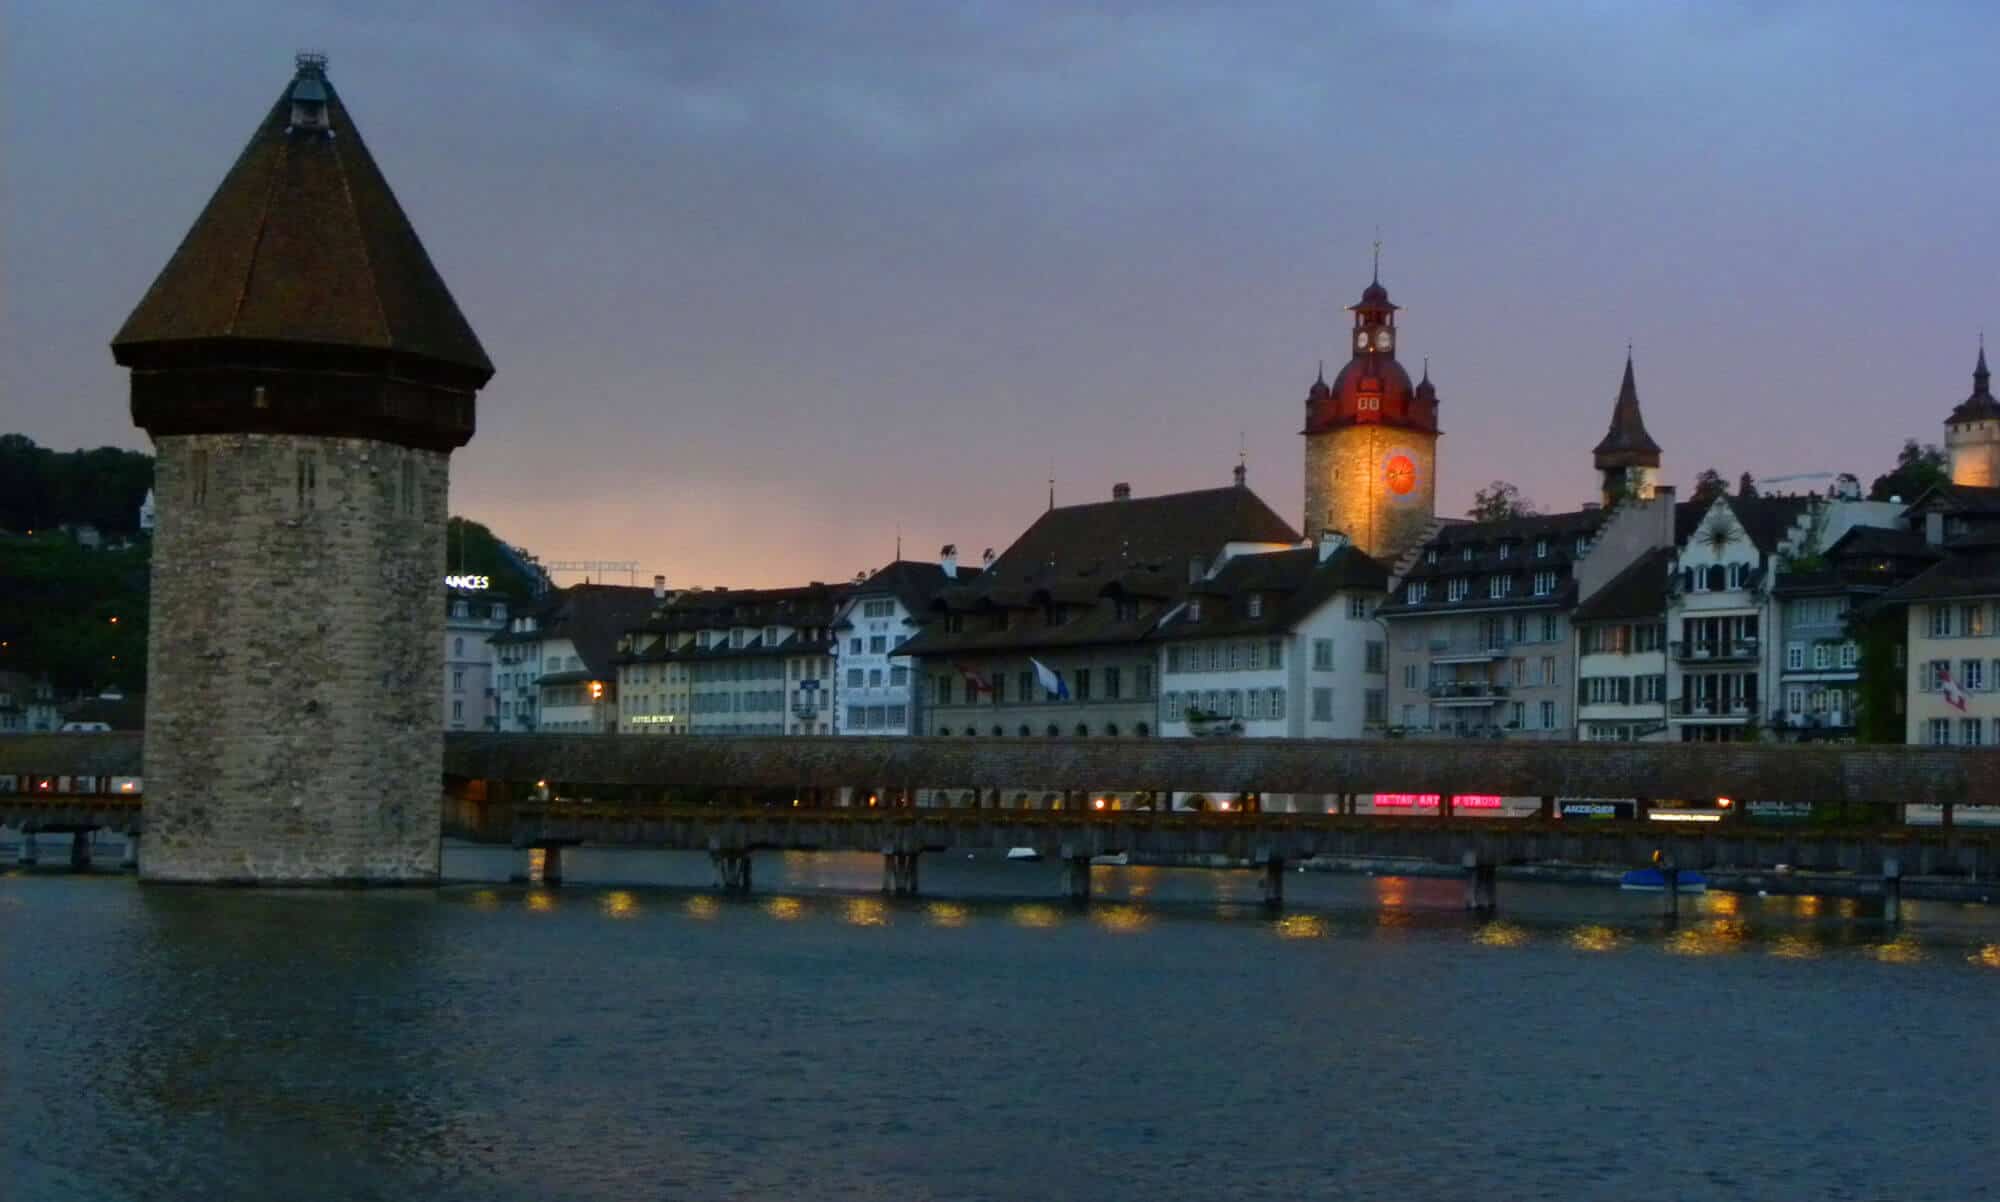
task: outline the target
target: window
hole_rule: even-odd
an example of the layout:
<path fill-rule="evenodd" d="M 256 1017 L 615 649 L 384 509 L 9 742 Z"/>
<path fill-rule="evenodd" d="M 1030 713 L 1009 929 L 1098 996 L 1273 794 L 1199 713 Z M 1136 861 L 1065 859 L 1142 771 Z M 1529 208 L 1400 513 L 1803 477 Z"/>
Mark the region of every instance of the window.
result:
<path fill-rule="evenodd" d="M 1509 727 L 1513 729 L 1522 729 L 1525 725 L 1525 703 L 1516 701 L 1511 703 L 1509 707 Z"/>
<path fill-rule="evenodd" d="M 1266 707 L 1270 717 L 1274 719 L 1281 719 L 1285 717 L 1285 690 L 1281 688 L 1272 688 L 1267 690 Z"/>
<path fill-rule="evenodd" d="M 1510 554 L 1510 544 L 1502 541 L 1498 546 L 1498 559 L 1503 560 L 1508 559 Z"/>
<path fill-rule="evenodd" d="M 1225 665 L 1228 670 L 1236 670 L 1240 665 L 1244 650 L 1240 644 L 1232 642 L 1226 645 L 1225 652 Z M 1255 666 L 1254 662 L 1251 666 Z"/>
<path fill-rule="evenodd" d="M 1541 728 L 1547 730 L 1555 730 L 1557 725 L 1557 714 L 1556 703 L 1552 700 L 1545 700 L 1540 703 L 1540 714 Z"/>
<path fill-rule="evenodd" d="M 1386 648 L 1384 642 L 1371 640 L 1365 645 L 1365 672 L 1371 674 L 1386 674 Z"/>
<path fill-rule="evenodd" d="M 1940 689 L 1942 680 L 1949 670 L 1949 662 L 1944 660 L 1926 661 L 1920 676 L 1920 692 L 1935 692 Z"/>
<path fill-rule="evenodd" d="M 1438 561 L 1438 550 L 1434 547 L 1427 549 L 1425 553 L 1425 563 L 1435 565 Z"/>
<path fill-rule="evenodd" d="M 890 671 L 889 682 L 891 686 L 902 687 L 907 686 L 909 679 L 909 669 L 905 667 L 892 667 Z"/>
<path fill-rule="evenodd" d="M 1187 604 L 1187 616 L 1189 621 L 1196 622 L 1202 621 L 1202 605 L 1199 598 L 1189 600 Z"/>
<path fill-rule="evenodd" d="M 1105 700 L 1119 700 L 1121 696 L 1121 668 L 1113 666 L 1104 669 L 1103 692 Z"/>
<path fill-rule="evenodd" d="M 1805 713 L 1805 689 L 1800 686 L 1792 686 L 1787 691 L 1786 709 L 1788 713 L 1796 715 Z"/>
<path fill-rule="evenodd" d="M 1664 674 L 1655 674 L 1635 677 L 1635 701 L 1639 703 L 1651 703 L 1658 704 L 1664 702 L 1666 694 L 1665 679 Z"/>
<path fill-rule="evenodd" d="M 1327 687 L 1314 687 L 1311 696 L 1311 719 L 1316 722 L 1332 722 L 1332 689 Z"/>
<path fill-rule="evenodd" d="M 1940 604 L 1930 607 L 1929 635 L 1934 638 L 1951 637 L 1953 633 L 1952 626 L 1953 609 L 1949 606 Z"/>
<path fill-rule="evenodd" d="M 864 674 L 863 669 L 853 668 L 847 671 L 847 688 L 859 688 L 863 686 Z"/>
<path fill-rule="evenodd" d="M 1984 625 L 1985 607 L 1980 604 L 1968 604 L 1960 607 L 1960 633 L 1965 637 L 1980 637 L 1985 634 Z"/>
<path fill-rule="evenodd" d="M 454 638 L 453 655 L 461 658 L 464 654 L 464 640 L 462 637 Z"/>
<path fill-rule="evenodd" d="M 1412 663 L 1404 665 L 1403 678 L 1403 688 L 1414 689 L 1418 687 L 1418 672 L 1420 667 L 1416 664 Z"/>
<path fill-rule="evenodd" d="M 1217 643 L 1210 643 L 1205 646 L 1204 663 L 1207 670 L 1212 672 L 1221 670 L 1221 646 Z"/>
<path fill-rule="evenodd" d="M 1574 542 L 1574 554 L 1580 557 L 1585 554 L 1589 545 L 1589 541 L 1587 535 L 1578 535 Z"/>
<path fill-rule="evenodd" d="M 1725 566 L 1725 588 L 1733 590 L 1744 587 L 1747 566 L 1739 563 L 1732 563 Z"/>
<path fill-rule="evenodd" d="M 1512 577 L 1508 575 L 1496 575 L 1488 578 L 1488 599 L 1500 599 L 1511 595 L 1512 587 Z"/>
<path fill-rule="evenodd" d="M 886 642 L 886 636 L 878 635 L 868 637 L 868 650 L 870 654 L 883 654 L 887 651 Z"/>
<path fill-rule="evenodd" d="M 1805 661 L 1805 653 L 1804 644 L 1797 642 L 1787 644 L 1786 655 L 1786 666 L 1788 670 L 1803 670 Z"/>
<path fill-rule="evenodd" d="M 463 720 L 463 701 L 455 699 L 452 703 L 452 716 L 454 720 Z"/>
<path fill-rule="evenodd" d="M 1556 659 L 1552 656 L 1543 656 L 1540 660 L 1540 673 L 1536 684 L 1549 685 L 1556 683 Z"/>
<path fill-rule="evenodd" d="M 1263 614 L 1263 599 L 1261 594 L 1251 593 L 1247 601 L 1247 616 L 1251 618 L 1261 618 Z"/>
<path fill-rule="evenodd" d="M 883 674 L 881 669 L 870 669 L 867 673 L 867 685 L 871 688 L 877 688 L 881 686 L 883 682 Z"/>
<path fill-rule="evenodd" d="M 1457 602 L 1463 600 L 1469 591 L 1469 578 L 1461 577 L 1454 577 L 1448 581 L 1447 598 L 1449 602 Z"/>
<path fill-rule="evenodd" d="M 1832 648 L 1826 643 L 1816 643 L 1812 650 L 1812 662 L 1814 670 L 1826 670 L 1832 665 Z"/>
<path fill-rule="evenodd" d="M 1928 722 L 1926 742 L 1933 745 L 1949 745 L 1951 741 L 1950 719 L 1945 718 L 1934 718 Z"/>
<path fill-rule="evenodd" d="M 1980 745 L 1981 739 L 1982 720 L 1978 718 L 1967 717 L 1960 719 L 1961 743 L 1970 746 Z"/>
<path fill-rule="evenodd" d="M 888 727 L 897 728 L 903 727 L 907 721 L 907 708 L 902 705 L 891 705 L 886 708 L 885 722 Z"/>
<path fill-rule="evenodd" d="M 779 628 L 775 626 L 766 626 L 763 631 L 762 640 L 764 645 L 768 647 L 777 645 L 779 638 Z"/>
<path fill-rule="evenodd" d="M 1348 613 L 1349 619 L 1360 620 L 1366 619 L 1369 615 L 1368 599 L 1364 596 L 1356 595 L 1349 598 Z"/>
<path fill-rule="evenodd" d="M 941 675 L 936 678 L 935 689 L 936 703 L 942 705 L 951 705 L 953 701 L 953 692 L 954 684 L 951 675 Z"/>
<path fill-rule="evenodd" d="M 1549 596 L 1555 591 L 1557 574 L 1554 570 L 1541 570 L 1534 573 L 1532 583 L 1532 593 L 1536 596 Z"/>
<path fill-rule="evenodd" d="M 1005 703 L 1007 688 L 1007 679 L 1004 672 L 996 672 L 992 674 L 990 691 L 994 705 Z M 1022 701 L 1029 700 L 1025 688 L 1022 694 Z"/>
<path fill-rule="evenodd" d="M 452 673 L 452 688 L 454 692 L 462 692 L 464 688 L 464 671 L 455 669 Z"/>
<path fill-rule="evenodd" d="M 1475 554 L 1474 547 L 1469 544 L 1462 549 L 1462 561 L 1469 562 L 1473 561 Z"/>
<path fill-rule="evenodd" d="M 1559 641 L 1561 634 L 1561 623 L 1558 615 L 1552 613 L 1542 615 L 1542 641 L 1547 642 Z"/>
<path fill-rule="evenodd" d="M 1249 691 L 1247 700 L 1248 706 L 1246 717 L 1253 720 L 1260 720 L 1264 718 L 1264 699 L 1262 690 L 1253 689 Z"/>
<path fill-rule="evenodd" d="M 850 640 L 850 653 L 858 655 L 863 652 L 863 640 L 859 637 L 855 637 Z"/>
<path fill-rule="evenodd" d="M 1381 724 L 1386 722 L 1386 691 L 1381 689 L 1368 689 L 1365 693 L 1365 701 L 1364 722 Z M 1996 723 L 2000 723 L 2000 719 L 1996 719 Z"/>
<path fill-rule="evenodd" d="M 1850 641 L 1841 644 L 1838 653 L 1838 659 L 1839 667 L 1843 669 L 1855 669 L 1858 665 L 1858 647 L 1856 643 Z"/>
<path fill-rule="evenodd" d="M 1334 667 L 1334 648 L 1333 639 L 1313 639 L 1312 648 L 1312 664 L 1314 671 L 1331 671 Z"/>
<path fill-rule="evenodd" d="M 1957 681 L 1961 688 L 1968 691 L 1984 691 L 1986 687 L 1984 669 L 1984 661 L 1980 659 L 1966 659 L 1961 662 L 1959 675 Z"/>
<path fill-rule="evenodd" d="M 1154 670 L 1151 664 L 1141 664 L 1136 667 L 1135 672 L 1136 698 L 1140 700 L 1151 700 L 1154 695 Z"/>
<path fill-rule="evenodd" d="M 1077 668 L 1073 674 L 1074 681 L 1072 691 L 1075 700 L 1082 701 L 1088 701 L 1091 697 L 1092 671 L 1087 668 Z"/>
<path fill-rule="evenodd" d="M 1172 646 L 1167 649 L 1166 656 L 1166 673 L 1178 673 L 1182 671 L 1182 648 L 1178 646 Z"/>
<path fill-rule="evenodd" d="M 1427 594 L 1427 581 L 1414 581 L 1407 583 L 1405 591 L 1405 600 L 1407 604 L 1420 604 L 1425 601 Z"/>
<path fill-rule="evenodd" d="M 1181 694 L 1177 691 L 1168 691 L 1162 699 L 1163 711 L 1163 721 L 1180 721 L 1182 714 L 1182 701 Z"/>
<path fill-rule="evenodd" d="M 1023 671 L 1018 674 L 1017 681 L 1019 687 L 1018 700 L 1024 703 L 1029 702 L 1033 695 L 1032 691 L 1035 683 L 1035 673 L 1031 671 Z"/>
<path fill-rule="evenodd" d="M 1271 669 L 1280 669 L 1284 666 L 1283 659 L 1283 646 L 1282 641 L 1273 639 L 1268 641 L 1266 645 L 1266 666 Z"/>

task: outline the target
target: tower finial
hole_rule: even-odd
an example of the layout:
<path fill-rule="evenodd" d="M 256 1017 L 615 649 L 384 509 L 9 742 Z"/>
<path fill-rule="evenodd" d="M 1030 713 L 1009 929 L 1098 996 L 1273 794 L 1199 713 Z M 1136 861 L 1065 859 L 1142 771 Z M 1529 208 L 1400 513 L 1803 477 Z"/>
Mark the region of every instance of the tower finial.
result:
<path fill-rule="evenodd" d="M 1979 333 L 1979 346 L 1974 375 L 1975 395 L 1987 395 L 1990 390 L 1990 377 L 1985 354 L 1983 330 Z"/>
<path fill-rule="evenodd" d="M 1375 238 L 1373 244 L 1373 259 L 1372 282 L 1379 284 L 1380 253 L 1382 245 L 1380 234 L 1380 228 L 1378 223 L 1375 232 Z"/>
<path fill-rule="evenodd" d="M 1317 383 L 1325 385 L 1324 372 L 1324 361 L 1322 357 L 1318 363 Z"/>

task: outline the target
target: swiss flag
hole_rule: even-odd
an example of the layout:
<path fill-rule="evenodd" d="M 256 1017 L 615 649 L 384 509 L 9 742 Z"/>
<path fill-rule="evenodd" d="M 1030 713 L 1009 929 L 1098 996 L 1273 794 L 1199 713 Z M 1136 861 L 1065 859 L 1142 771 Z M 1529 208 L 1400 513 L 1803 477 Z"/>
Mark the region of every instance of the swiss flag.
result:
<path fill-rule="evenodd" d="M 1948 667 L 1941 664 L 1939 678 L 1944 701 L 1964 713 L 1968 708 L 1965 693 L 1952 676 Z"/>

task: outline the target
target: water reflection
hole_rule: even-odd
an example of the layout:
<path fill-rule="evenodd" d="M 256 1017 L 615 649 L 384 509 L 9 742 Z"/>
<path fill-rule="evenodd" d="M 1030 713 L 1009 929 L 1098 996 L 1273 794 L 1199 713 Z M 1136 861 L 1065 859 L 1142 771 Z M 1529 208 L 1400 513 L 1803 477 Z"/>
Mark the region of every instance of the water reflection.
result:
<path fill-rule="evenodd" d="M 926 904 L 926 913 L 929 921 L 934 925 L 950 928 L 957 928 L 965 925 L 969 917 L 969 911 L 966 906 L 954 902 L 934 901 Z"/>
<path fill-rule="evenodd" d="M 1822 955 L 1824 949 L 1822 941 L 1815 935 L 1796 933 L 1782 933 L 1772 939 L 1768 951 L 1771 956 L 1790 959 L 1814 959 Z"/>
<path fill-rule="evenodd" d="M 1977 949 L 1967 957 L 1970 962 L 1989 968 L 2000 969 L 2000 944 L 1988 943 Z"/>
<path fill-rule="evenodd" d="M 1325 937 L 1329 930 L 1326 921 L 1318 915 L 1299 913 L 1285 915 L 1273 925 L 1279 937 L 1289 939 L 1315 939 Z"/>
<path fill-rule="evenodd" d="M 1738 894 L 1730 892 L 1709 892 L 1704 894 L 1703 908 L 1709 913 L 1720 916 L 1733 916 L 1738 914 L 1741 900 Z"/>
<path fill-rule="evenodd" d="M 1134 905 L 1107 905 L 1093 907 L 1090 912 L 1092 922 L 1108 930 L 1121 933 L 1130 933 L 1144 928 L 1151 921 L 1147 912 Z"/>
<path fill-rule="evenodd" d="M 1886 942 L 1874 945 L 1868 950 L 1874 958 L 1884 963 L 1901 964 L 1918 962 L 1925 958 L 1924 950 L 1913 937 L 1905 933 Z"/>
<path fill-rule="evenodd" d="M 868 927 L 888 925 L 889 917 L 888 907 L 882 899 L 874 897 L 861 897 L 848 899 L 843 911 L 843 920 L 851 925 Z"/>
<path fill-rule="evenodd" d="M 1600 924 L 1590 924 L 1575 928 L 1568 933 L 1567 940 L 1569 946 L 1578 950 L 1593 952 L 1608 952 L 1616 950 L 1629 941 L 1628 937 L 1607 926 Z"/>
<path fill-rule="evenodd" d="M 1049 928 L 1058 925 L 1061 920 L 1060 912 L 1053 906 L 1041 903 L 1022 903 L 1012 907 L 1009 913 L 1013 921 L 1019 925 L 1031 928 Z"/>
<path fill-rule="evenodd" d="M 545 888 L 531 889 L 525 896 L 524 903 L 528 910 L 539 913 L 553 912 L 558 906 L 557 894 L 553 891 Z"/>
<path fill-rule="evenodd" d="M 614 919 L 630 919 L 638 917 L 640 913 L 638 902 L 633 893 L 627 890 L 614 890 L 603 894 L 600 900 L 600 910 L 608 917 Z"/>
<path fill-rule="evenodd" d="M 1674 954 L 1690 956 L 1708 956 L 1740 951 L 1749 938 L 1749 929 L 1740 919 L 1715 919 L 1676 929 L 1665 941 L 1666 950 Z"/>
<path fill-rule="evenodd" d="M 763 905 L 764 912 L 772 918 L 781 921 L 796 921 L 806 916 L 807 908 L 799 898 L 779 896 L 768 899 Z"/>
<path fill-rule="evenodd" d="M 481 911 L 490 912 L 499 910 L 503 904 L 498 891 L 491 889 L 480 889 L 473 892 L 469 898 L 470 904 L 476 909 Z"/>
<path fill-rule="evenodd" d="M 704 894 L 696 894 L 687 898 L 682 907 L 690 917 L 702 920 L 712 920 L 718 917 L 721 907 L 716 899 Z"/>
<path fill-rule="evenodd" d="M 1482 923 L 1473 934 L 1473 941 L 1485 946 L 1510 948 L 1524 946 L 1529 940 L 1528 930 L 1517 924 L 1497 919 Z"/>

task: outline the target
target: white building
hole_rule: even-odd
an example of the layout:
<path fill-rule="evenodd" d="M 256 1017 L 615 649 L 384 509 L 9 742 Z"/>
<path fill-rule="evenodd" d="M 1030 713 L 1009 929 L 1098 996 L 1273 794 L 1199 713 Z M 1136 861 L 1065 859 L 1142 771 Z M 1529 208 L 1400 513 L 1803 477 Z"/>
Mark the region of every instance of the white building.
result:
<path fill-rule="evenodd" d="M 1669 736 L 1665 604 L 1674 550 L 1669 545 L 1647 553 L 1578 604 L 1572 618 L 1578 644 L 1575 704 L 1580 741 L 1662 741 Z"/>
<path fill-rule="evenodd" d="M 52 687 L 46 680 L 38 681 L 24 673 L 0 670 L 0 735 L 56 731 L 61 723 Z"/>
<path fill-rule="evenodd" d="M 1159 623 L 1160 734 L 1165 737 L 1222 737 L 1357 738 L 1386 721 L 1385 635 L 1372 614 L 1388 588 L 1388 570 L 1331 531 L 1316 544 L 1281 551 L 1226 552 Z M 1259 800 L 1266 809 L 1326 809 L 1327 798 L 1272 795 Z"/>
<path fill-rule="evenodd" d="M 445 730 L 498 729 L 496 648 L 488 641 L 506 628 L 508 607 L 504 598 L 487 590 L 489 583 L 485 577 L 460 577 L 447 584 L 442 719 Z"/>
<path fill-rule="evenodd" d="M 840 708 L 837 712 L 836 733 L 851 735 L 906 735 L 921 729 L 919 710 L 924 696 L 911 659 L 897 651 L 916 631 L 920 615 L 927 614 L 934 599 L 944 588 L 973 582 L 980 570 L 958 567 L 956 546 L 946 545 L 937 564 L 897 560 L 855 587 L 842 606 L 835 627 Z"/>

